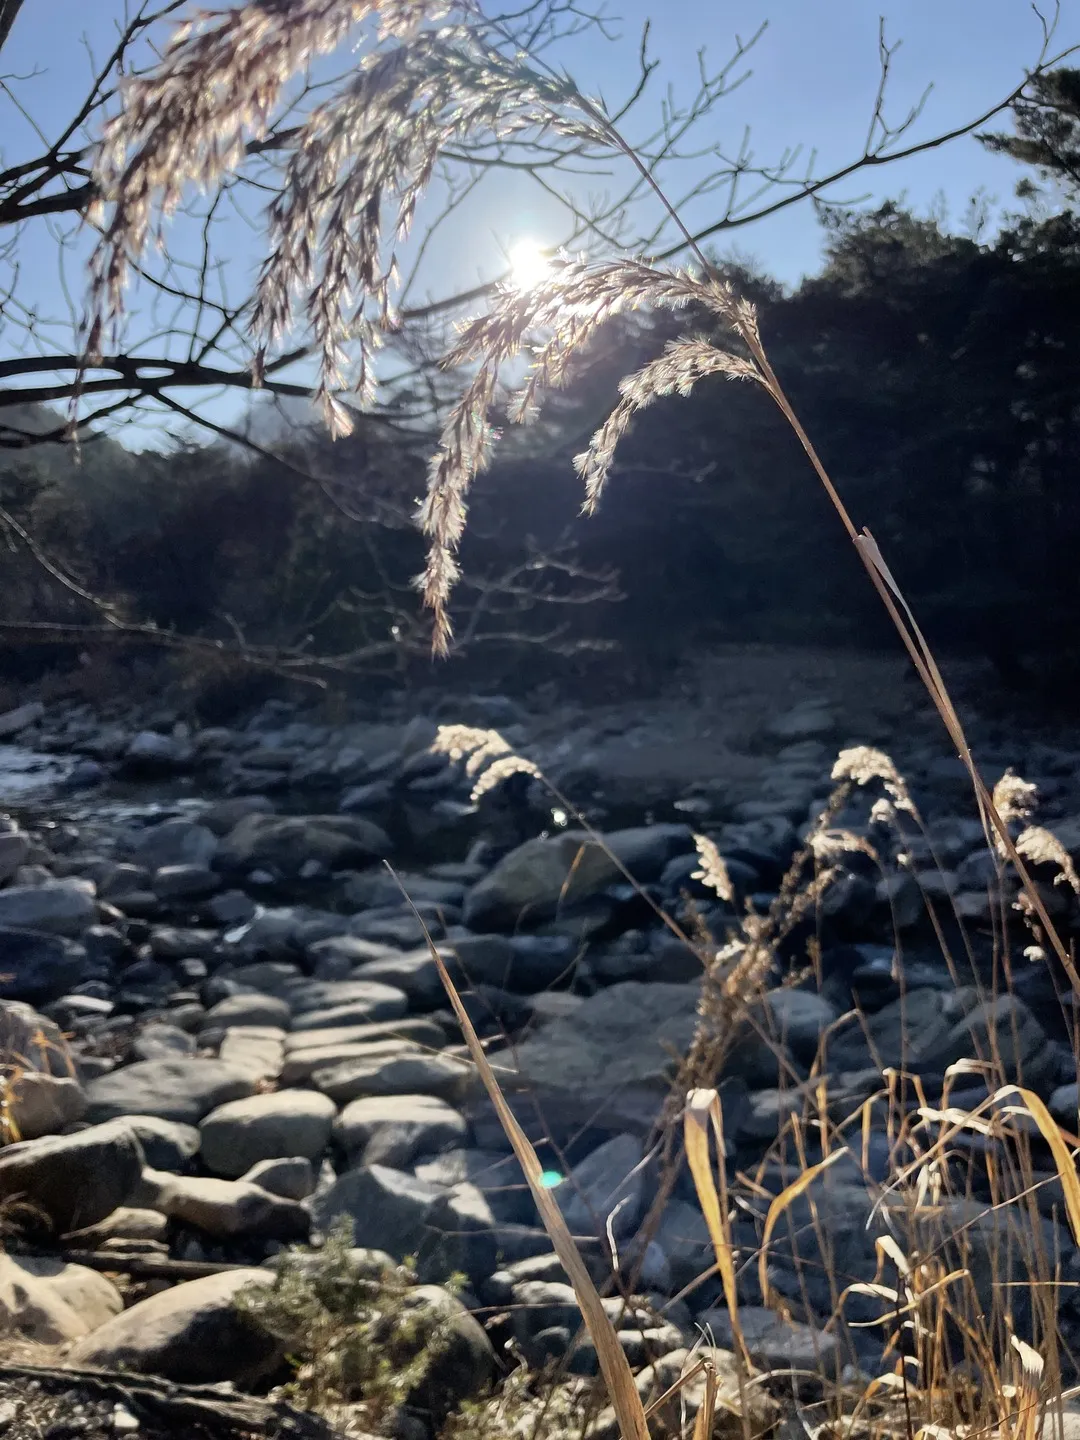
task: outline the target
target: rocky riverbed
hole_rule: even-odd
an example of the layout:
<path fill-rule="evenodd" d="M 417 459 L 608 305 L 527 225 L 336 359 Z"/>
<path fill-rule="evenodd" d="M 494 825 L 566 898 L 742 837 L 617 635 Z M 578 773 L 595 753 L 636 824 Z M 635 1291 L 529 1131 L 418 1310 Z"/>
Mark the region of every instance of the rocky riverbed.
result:
<path fill-rule="evenodd" d="M 300 706 L 271 702 L 230 726 L 194 729 L 165 709 L 31 704 L 0 719 L 0 1035 L 10 1081 L 0 1185 L 13 1239 L 0 1261 L 0 1298 L 11 1332 L 64 1361 L 184 1381 L 266 1388 L 281 1368 L 280 1347 L 245 1330 L 233 1300 L 239 1288 L 271 1281 L 281 1252 L 351 1218 L 359 1254 L 414 1259 L 417 1290 L 465 1277 L 454 1320 L 469 1361 L 442 1408 L 476 1394 L 517 1362 L 596 1370 L 572 1294 L 454 1023 L 426 937 L 436 941 L 590 1265 L 603 1280 L 631 1363 L 665 1374 L 704 1331 L 721 1352 L 732 1336 L 715 1277 L 693 1286 L 713 1257 L 689 1175 L 680 1173 L 646 1243 L 637 1234 L 661 1183 L 653 1126 L 697 1022 L 703 957 L 738 935 L 747 906 L 765 916 L 827 795 L 838 751 L 868 742 L 891 752 L 927 828 L 881 808 L 898 797 L 891 781 L 869 783 L 831 820 L 812 908 L 774 944 L 751 1024 L 736 1035 L 719 1083 L 730 1174 L 756 1177 L 734 1220 L 745 1331 L 756 1363 L 781 1370 L 880 1366 L 881 1338 L 835 1322 L 835 1294 L 818 1253 L 825 1233 L 844 1284 L 875 1279 L 881 1186 L 897 1163 L 887 1110 L 879 1105 L 803 1201 L 816 1216 L 773 1238 L 766 1296 L 756 1266 L 769 1199 L 791 1180 L 796 1156 L 776 1142 L 815 1077 L 827 1076 L 831 1106 L 847 1114 L 883 1090 L 891 1066 L 918 1070 L 925 1098 L 941 1096 L 949 1067 L 997 1052 L 1067 1128 L 1076 1128 L 1077 1087 L 1065 983 L 1017 923 L 1012 984 L 1005 994 L 993 925 L 1012 897 L 970 808 L 964 776 L 923 707 L 883 669 L 876 688 L 856 684 L 819 671 L 814 696 L 777 709 L 776 695 L 729 689 L 724 720 L 685 705 L 532 713 L 496 696 L 416 710 L 404 696 L 335 724 Z M 987 725 L 979 755 L 991 779 L 1011 762 L 1040 788 L 1040 818 L 1080 852 L 1080 752 L 1041 739 L 1014 753 Z M 601 828 L 607 848 L 594 846 L 559 800 L 521 768 L 475 799 L 478 766 L 436 744 L 439 721 L 495 728 Z M 1065 1275 L 1080 1274 L 1080 1263 L 1040 1139 L 1048 1245 Z M 695 832 L 714 840 L 732 889 L 723 899 L 702 879 Z M 1066 935 L 1080 930 L 1076 897 L 1048 875 L 1044 893 Z M 950 1090 L 953 1105 L 985 1100 L 987 1081 L 972 1067 Z M 965 1151 L 969 1205 L 984 1173 Z M 613 1265 L 636 1282 L 630 1300 L 612 1282 Z M 994 1226 L 969 1229 L 988 1253 Z"/>

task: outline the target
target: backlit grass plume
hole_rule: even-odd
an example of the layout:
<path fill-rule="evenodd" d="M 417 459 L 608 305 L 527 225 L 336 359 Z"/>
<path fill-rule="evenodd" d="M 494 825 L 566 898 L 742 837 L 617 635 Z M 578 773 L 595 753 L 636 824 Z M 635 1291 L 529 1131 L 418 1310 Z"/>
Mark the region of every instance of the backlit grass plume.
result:
<path fill-rule="evenodd" d="M 297 327 L 309 336 L 318 358 L 317 397 L 335 434 L 350 427 L 344 392 L 366 397 L 372 386 L 371 358 L 381 331 L 394 324 L 395 245 L 404 236 L 442 154 L 514 140 L 565 144 L 567 154 L 627 162 L 681 237 L 690 268 L 668 269 L 642 258 L 565 259 L 537 286 L 497 289 L 488 313 L 466 324 L 444 362 L 472 376 L 447 418 L 418 517 L 429 544 L 426 566 L 417 582 L 434 617 L 433 648 L 445 654 L 452 635 L 448 610 L 466 518 L 468 489 L 496 440 L 491 420 L 508 363 L 528 354 L 531 369 L 508 410 L 514 422 L 534 416 L 544 392 L 566 382 L 573 359 L 607 319 L 633 308 L 696 309 L 718 319 L 725 343 L 683 337 L 622 382 L 619 401 L 576 463 L 585 481 L 586 510 L 596 506 L 618 445 L 634 414 L 662 394 L 685 394 L 706 377 L 752 379 L 763 386 L 798 439 L 970 775 L 989 843 L 999 843 L 1074 990 L 1080 995 L 1080 976 L 975 761 L 936 661 L 871 533 L 858 529 L 769 361 L 753 306 L 718 273 L 659 184 L 651 164 L 623 136 L 604 106 L 538 56 L 525 53 L 510 29 L 514 17 L 488 18 L 472 0 L 251 0 L 181 27 L 157 67 L 126 86 L 123 110 L 108 127 L 94 175 L 100 200 L 90 217 L 101 232 L 91 260 L 85 361 L 98 354 L 106 328 L 121 318 L 125 278 L 148 244 L 154 218 L 162 225 L 190 186 L 218 187 L 254 153 L 270 150 L 283 158 L 267 213 L 267 246 L 249 322 L 255 381 L 270 367 L 269 352 Z M 350 75 L 297 125 L 283 119 L 289 84 L 354 33 L 365 45 Z M 880 775 L 894 810 L 911 803 L 888 775 Z M 877 761 L 865 751 L 857 765 Z"/>
<path fill-rule="evenodd" d="M 442 151 L 465 140 L 480 145 L 523 131 L 535 135 L 556 131 L 582 144 L 603 144 L 603 132 L 574 102 L 577 93 L 569 82 L 533 67 L 482 19 L 470 0 L 260 0 L 206 15 L 178 29 L 158 68 L 126 85 L 123 111 L 108 125 L 96 166 L 97 202 L 90 216 L 101 232 L 91 260 L 91 301 L 85 343 L 87 358 L 97 358 L 107 326 L 120 318 L 129 270 L 148 246 L 155 216 L 161 224 L 174 212 L 190 184 L 210 190 L 254 153 L 271 150 L 287 156 L 276 193 L 267 208 L 267 247 L 248 324 L 258 380 L 270 349 L 298 324 L 310 333 L 320 362 L 316 396 L 335 435 L 352 428 L 340 392 L 352 391 L 364 402 L 374 390 L 370 363 L 381 330 L 393 325 L 394 245 L 404 238 Z M 296 126 L 274 129 L 290 83 L 315 59 L 374 22 L 374 43 L 345 82 Z"/>

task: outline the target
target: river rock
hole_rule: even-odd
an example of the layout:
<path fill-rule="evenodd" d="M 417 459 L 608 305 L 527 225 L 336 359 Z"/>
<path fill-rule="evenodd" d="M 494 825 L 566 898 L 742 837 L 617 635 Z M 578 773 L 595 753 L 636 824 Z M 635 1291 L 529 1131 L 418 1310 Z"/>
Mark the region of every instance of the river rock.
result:
<path fill-rule="evenodd" d="M 406 1398 L 406 1403 L 438 1423 L 463 1403 L 485 1393 L 499 1371 L 495 1351 L 483 1327 L 458 1298 L 440 1286 L 419 1285 L 407 1292 L 404 1298 L 410 1346 L 417 1354 L 426 1347 L 427 1361 L 419 1378 Z"/>
<path fill-rule="evenodd" d="M 225 872 L 247 872 L 265 868 L 292 879 L 298 878 L 306 865 L 314 860 L 324 870 L 342 869 L 384 858 L 392 851 L 389 838 L 376 824 L 355 816 L 281 816 L 253 813 L 242 818 L 221 842 L 216 859 L 217 868 Z"/>
<path fill-rule="evenodd" d="M 151 1115 L 133 1114 L 124 1117 L 124 1121 L 135 1133 L 143 1150 L 147 1165 L 153 1169 L 178 1173 L 186 1172 L 200 1149 L 201 1135 L 197 1126 L 172 1121 Z"/>
<path fill-rule="evenodd" d="M 281 1357 L 281 1344 L 236 1307 L 236 1295 L 248 1286 L 272 1284 L 273 1276 L 267 1270 L 251 1268 L 211 1276 L 181 1284 L 144 1299 L 75 1344 L 67 1356 L 69 1364 L 156 1375 L 185 1384 L 214 1384 L 228 1381 L 250 1385 L 273 1372 Z"/>
<path fill-rule="evenodd" d="M 698 985 L 690 984 L 641 983 L 630 981 L 613 985 L 568 1008 L 570 1012 L 541 1023 L 515 1047 L 499 1054 L 500 1079 L 520 1121 L 535 1126 L 538 1111 L 559 1132 L 587 1124 L 643 1136 L 651 1128 L 671 1082 L 672 1054 L 685 1054 L 697 1024 Z M 481 1081 L 473 1075 L 468 1084 L 468 1098 L 483 1110 L 487 1108 Z"/>
<path fill-rule="evenodd" d="M 129 774 L 149 777 L 181 772 L 189 768 L 195 755 L 190 741 L 148 730 L 138 733 L 131 739 L 123 758 L 124 768 Z"/>
<path fill-rule="evenodd" d="M 337 1112 L 334 1102 L 325 1095 L 310 1091 L 285 1090 L 229 1102 L 211 1111 L 201 1122 L 201 1150 L 204 1163 L 215 1175 L 238 1179 L 258 1161 L 298 1156 L 316 1160 L 326 1147 Z"/>
<path fill-rule="evenodd" d="M 91 1269 L 50 1257 L 22 1256 L 0 1253 L 0 1309 L 5 1319 L 5 1334 L 18 1336 L 41 1345 L 56 1345 L 73 1341 L 101 1327 L 123 1310 L 123 1299 L 116 1287 L 103 1275 Z"/>
<path fill-rule="evenodd" d="M 16 1077 L 8 1098 L 8 1111 L 20 1139 L 30 1140 L 60 1132 L 83 1118 L 87 1109 L 87 1097 L 75 1078 L 55 1076 L 27 1069 Z"/>
<path fill-rule="evenodd" d="M 70 879 L 45 882 L 38 885 L 16 885 L 0 891 L 0 927 L 51 935 L 72 937 L 80 934 L 97 919 L 93 885 L 89 882 Z"/>
<path fill-rule="evenodd" d="M 18 1220 L 31 1228 L 44 1227 L 61 1234 L 95 1224 L 129 1199 L 138 1183 L 143 1164 L 143 1153 L 133 1130 L 120 1120 L 91 1127 L 71 1135 L 46 1137 L 13 1144 L 0 1151 L 0 1199 L 18 1203 Z"/>
<path fill-rule="evenodd" d="M 314 1219 L 320 1230 L 327 1232 L 340 1216 L 352 1218 L 356 1242 L 363 1246 L 386 1251 L 398 1261 L 416 1253 L 427 1232 L 425 1218 L 431 1206 L 444 1192 L 441 1188 L 425 1183 L 412 1174 L 381 1165 L 372 1165 L 345 1171 L 329 1189 L 314 1196 L 311 1203 Z"/>
<path fill-rule="evenodd" d="M 159 1022 L 151 1022 L 141 1028 L 133 1043 L 132 1051 L 137 1058 L 144 1061 L 165 1060 L 175 1057 L 194 1056 L 196 1049 L 195 1038 L 177 1026 Z"/>
<path fill-rule="evenodd" d="M 739 1321 L 742 1335 L 752 1360 L 765 1371 L 778 1370 L 799 1370 L 819 1374 L 836 1372 L 842 1349 L 837 1336 L 801 1322 L 786 1319 L 772 1310 L 753 1306 L 740 1306 Z M 730 1315 L 726 1308 L 713 1308 L 697 1314 L 696 1322 L 715 1344 L 726 1350 L 734 1350 L 736 1346 Z"/>
<path fill-rule="evenodd" d="M 347 1061 L 331 1067 L 316 1069 L 312 1075 L 312 1084 L 339 1104 L 345 1104 L 362 1096 L 396 1096 L 414 1094 L 432 1095 L 451 1100 L 462 1096 L 473 1067 L 470 1062 L 443 1054 L 430 1054 L 417 1050 L 413 1053 L 401 1053 Z"/>
<path fill-rule="evenodd" d="M 552 1191 L 573 1234 L 603 1236 L 609 1227 L 618 1240 L 635 1232 L 640 1213 L 644 1191 L 645 1176 L 642 1164 L 644 1149 L 641 1139 L 631 1135 L 618 1135 L 603 1144 L 575 1166 L 568 1177 Z"/>
<path fill-rule="evenodd" d="M 434 1154 L 414 1166 L 418 1178 L 448 1190 L 467 1184 L 482 1192 L 495 1218 L 502 1225 L 535 1225 L 537 1221 L 535 1205 L 516 1157 L 495 1151 L 470 1148 L 454 1148 Z"/>
<path fill-rule="evenodd" d="M 0 1063 L 23 1069 L 30 1069 L 65 1079 L 72 1075 L 74 1062 L 66 1039 L 57 1021 L 39 1013 L 28 1004 L 15 1000 L 2 1000 L 0 1004 Z M 0 964 L 5 958 L 0 947 Z"/>
<path fill-rule="evenodd" d="M 565 832 L 553 837 L 530 839 L 507 855 L 468 893 L 464 916 L 466 925 L 477 931 L 497 931 L 536 926 L 624 878 L 616 859 L 640 882 L 657 879 L 669 860 L 690 847 L 691 837 L 687 827 L 661 825 L 609 833 L 604 839 L 615 860 L 583 832 Z"/>
<path fill-rule="evenodd" d="M 200 822 L 219 838 L 226 836 L 244 819 L 255 814 L 271 815 L 275 813 L 275 805 L 266 795 L 236 795 L 209 806 L 200 816 Z"/>
<path fill-rule="evenodd" d="M 397 1019 L 406 1013 L 408 1006 L 407 996 L 400 989 L 372 980 L 362 980 L 323 985 L 322 992 L 327 997 L 325 1005 L 307 1005 L 298 1013 L 294 1013 L 292 1031 L 336 1028 Z M 318 981 L 308 987 L 314 999 L 319 990 Z M 297 997 L 291 992 L 287 998 L 295 1005 Z"/>
<path fill-rule="evenodd" d="M 97 1078 L 87 1088 L 90 1118 L 98 1121 L 125 1115 L 148 1115 L 191 1125 L 197 1124 L 217 1105 L 252 1095 L 256 1083 L 249 1074 L 220 1060 L 193 1057 L 138 1062 Z"/>
<path fill-rule="evenodd" d="M 316 1177 L 311 1161 L 302 1155 L 259 1161 L 240 1179 L 289 1200 L 303 1201 L 313 1194 L 316 1188 Z"/>
<path fill-rule="evenodd" d="M 334 1124 L 335 1138 L 342 1148 L 350 1165 L 361 1161 L 403 1169 L 413 1164 L 418 1157 L 435 1155 L 441 1150 L 463 1145 L 469 1129 L 463 1117 L 444 1101 L 431 1095 L 405 1094 L 390 1096 L 369 1096 L 357 1099 L 346 1105 Z"/>
<path fill-rule="evenodd" d="M 237 1238 L 288 1241 L 307 1239 L 310 1227 L 310 1214 L 301 1204 L 284 1198 L 249 1182 L 208 1177 L 178 1176 L 146 1170 L 143 1174 L 139 1196 L 146 1204 L 172 1219 L 180 1221 L 216 1239 Z"/>
<path fill-rule="evenodd" d="M 221 888 L 221 877 L 205 866 L 190 864 L 178 864 L 158 868 L 152 876 L 151 887 L 155 895 L 163 901 L 181 901 L 186 902 L 204 898 Z"/>
<path fill-rule="evenodd" d="M 211 1007 L 206 1016 L 207 1027 L 254 1026 L 270 1026 L 284 1031 L 288 1029 L 291 1022 L 291 1009 L 286 1001 L 278 997 L 263 994 L 244 992 L 228 996 Z"/>
<path fill-rule="evenodd" d="M 218 837 L 206 826 L 190 819 L 174 818 L 130 835 L 127 853 L 133 862 L 151 873 L 166 867 L 192 865 L 200 867 L 209 867 L 218 849 Z"/>
<path fill-rule="evenodd" d="M 167 1244 L 168 1218 L 155 1210 L 136 1207 L 122 1206 L 96 1225 L 75 1232 L 65 1237 L 65 1242 L 70 1248 L 82 1250 L 94 1250 L 118 1241 L 149 1241 Z"/>

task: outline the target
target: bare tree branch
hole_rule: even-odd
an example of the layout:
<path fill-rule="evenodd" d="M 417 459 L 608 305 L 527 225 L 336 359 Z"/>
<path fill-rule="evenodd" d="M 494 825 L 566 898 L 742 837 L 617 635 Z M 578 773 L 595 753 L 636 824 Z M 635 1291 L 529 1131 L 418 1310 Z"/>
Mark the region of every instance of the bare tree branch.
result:
<path fill-rule="evenodd" d="M 0 0 L 0 50 L 2 50 L 5 43 L 8 38 L 17 16 L 23 4 L 23 0 Z"/>

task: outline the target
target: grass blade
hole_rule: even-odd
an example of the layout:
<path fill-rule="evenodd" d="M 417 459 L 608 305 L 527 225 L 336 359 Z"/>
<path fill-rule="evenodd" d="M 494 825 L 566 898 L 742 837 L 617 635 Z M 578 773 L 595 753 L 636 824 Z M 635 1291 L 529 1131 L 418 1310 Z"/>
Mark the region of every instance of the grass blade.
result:
<path fill-rule="evenodd" d="M 476 1067 L 518 1160 L 552 1244 L 570 1280 L 596 1352 L 601 1372 L 624 1440 L 650 1440 L 645 1412 L 628 1362 L 598 1292 L 579 1253 L 555 1199 L 542 1182 L 543 1168 L 533 1147 L 512 1113 L 444 962 L 423 921 L 393 869 L 388 865 L 421 926 L 431 955 Z"/>
<path fill-rule="evenodd" d="M 684 1129 L 686 1156 L 715 1253 L 737 1350 L 748 1372 L 753 1371 L 739 1318 L 733 1251 L 727 1220 L 728 1212 L 722 1113 L 719 1096 L 714 1089 L 699 1088 L 690 1092 L 685 1110 Z M 710 1121 L 717 1145 L 717 1172 L 720 1188 L 718 1192 L 709 1158 L 709 1129 Z"/>

